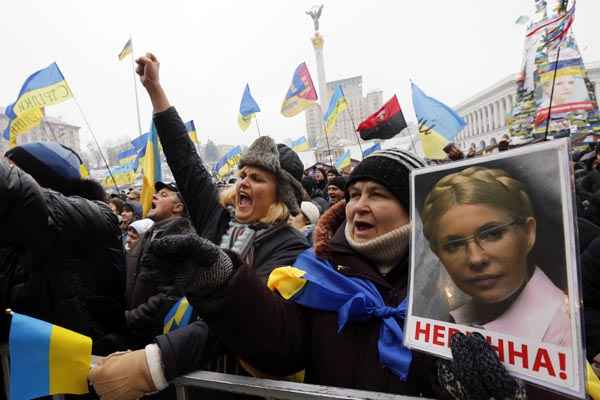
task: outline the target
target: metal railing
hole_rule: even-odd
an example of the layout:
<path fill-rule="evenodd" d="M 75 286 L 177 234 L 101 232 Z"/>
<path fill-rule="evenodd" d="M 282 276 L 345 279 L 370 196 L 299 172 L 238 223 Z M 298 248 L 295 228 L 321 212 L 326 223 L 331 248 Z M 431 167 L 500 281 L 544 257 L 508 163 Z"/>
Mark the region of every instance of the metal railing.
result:
<path fill-rule="evenodd" d="M 256 378 L 237 375 L 205 371 L 199 371 L 179 377 L 172 382 L 176 388 L 177 400 L 191 400 L 188 388 L 198 388 L 222 391 L 239 394 L 250 395 L 279 400 L 367 400 L 411 400 L 424 399 L 414 397 L 334 387 Z M 8 346 L 0 343 L 0 361 L 6 392 L 6 398 L 10 400 L 9 393 L 10 371 Z M 53 396 L 54 400 L 63 399 L 63 396 Z"/>

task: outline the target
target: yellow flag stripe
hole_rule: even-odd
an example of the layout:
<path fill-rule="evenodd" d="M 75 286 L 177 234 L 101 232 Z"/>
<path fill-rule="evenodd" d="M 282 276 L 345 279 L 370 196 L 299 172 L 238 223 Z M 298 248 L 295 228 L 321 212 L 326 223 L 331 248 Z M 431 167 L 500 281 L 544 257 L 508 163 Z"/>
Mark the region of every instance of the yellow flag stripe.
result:
<path fill-rule="evenodd" d="M 66 81 L 63 80 L 54 84 L 37 89 L 29 91 L 20 96 L 13 108 L 16 115 L 20 115 L 32 109 L 44 107 L 60 103 L 68 99 L 72 98 L 72 93 Z"/>
<path fill-rule="evenodd" d="M 307 282 L 303 277 L 306 272 L 296 268 L 287 266 L 285 267 L 280 267 L 273 270 L 270 275 L 268 281 L 267 286 L 270 290 L 279 292 L 279 293 L 284 299 L 288 300 L 294 296 L 305 286 Z"/>
<path fill-rule="evenodd" d="M 92 342 L 91 338 L 57 326 L 52 326 L 49 356 L 49 394 L 59 394 L 63 393 L 80 394 L 88 393 L 87 376 L 91 366 L 91 360 Z"/>

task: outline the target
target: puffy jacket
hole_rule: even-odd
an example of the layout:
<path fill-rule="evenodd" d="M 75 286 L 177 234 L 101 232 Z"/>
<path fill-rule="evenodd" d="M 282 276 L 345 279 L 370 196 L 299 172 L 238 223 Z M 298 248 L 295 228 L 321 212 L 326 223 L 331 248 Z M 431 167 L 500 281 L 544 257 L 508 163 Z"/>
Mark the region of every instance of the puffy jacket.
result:
<path fill-rule="evenodd" d="M 99 355 L 107 354 L 119 348 L 121 344 L 115 342 L 114 334 L 124 332 L 124 251 L 119 238 L 120 234 L 117 218 L 105 203 L 89 200 L 75 196 L 66 197 L 59 193 L 40 187 L 30 175 L 2 160 L 0 166 L 0 246 L 0 305 L 67 328 L 91 337 L 94 343 L 93 352 Z"/>

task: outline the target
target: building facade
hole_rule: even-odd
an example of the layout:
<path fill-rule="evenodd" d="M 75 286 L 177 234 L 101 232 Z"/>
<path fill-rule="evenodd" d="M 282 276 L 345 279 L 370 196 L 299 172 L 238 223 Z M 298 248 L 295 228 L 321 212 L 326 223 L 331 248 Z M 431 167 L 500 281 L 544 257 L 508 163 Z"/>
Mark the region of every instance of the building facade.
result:
<path fill-rule="evenodd" d="M 22 144 L 40 141 L 50 141 L 60 143 L 68 147 L 81 154 L 80 141 L 80 127 L 65 123 L 59 119 L 50 117 L 45 117 L 39 125 L 28 132 L 17 137 L 17 144 Z M 4 109 L 0 107 L 0 135 L 8 125 L 8 118 L 4 113 Z M 0 154 L 4 154 L 9 148 L 9 142 L 2 138 L 0 141 Z"/>
<path fill-rule="evenodd" d="M 517 91 L 517 75 L 515 74 L 507 77 L 456 106 L 454 108 L 466 121 L 467 125 L 457 137 L 456 142 L 463 151 L 474 145 L 477 150 L 496 144 L 504 134 L 508 134 L 507 116 L 509 116 L 516 101 Z M 594 85 L 597 98 L 600 93 L 600 61 L 586 65 L 588 76 Z"/>
<path fill-rule="evenodd" d="M 359 123 L 371 114 L 378 110 L 383 105 L 383 92 L 378 90 L 370 92 L 365 96 L 363 93 L 363 86 L 362 75 L 349 78 L 328 82 L 327 89 L 332 94 L 337 86 L 341 86 L 349 105 L 349 110 L 341 113 L 338 117 L 334 129 L 328 136 L 330 146 L 340 146 L 356 144 L 357 138 L 357 134 L 355 130 Z M 326 139 L 323 133 L 323 114 L 319 105 L 316 104 L 306 110 L 305 114 L 306 118 L 307 139 L 312 147 L 319 148 L 327 146 Z"/>

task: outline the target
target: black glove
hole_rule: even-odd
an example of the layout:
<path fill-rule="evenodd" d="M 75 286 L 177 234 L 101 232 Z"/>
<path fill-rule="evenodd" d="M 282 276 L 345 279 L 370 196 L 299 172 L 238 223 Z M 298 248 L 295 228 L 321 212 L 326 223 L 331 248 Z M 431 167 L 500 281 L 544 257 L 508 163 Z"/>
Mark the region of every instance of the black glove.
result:
<path fill-rule="evenodd" d="M 151 241 L 149 252 L 163 259 L 170 259 L 169 263 L 175 270 L 176 275 L 175 279 L 176 285 L 186 292 L 203 291 L 222 288 L 234 272 L 234 264 L 228 254 L 210 241 L 199 236 L 195 233 L 182 234 L 170 235 Z"/>
<path fill-rule="evenodd" d="M 438 380 L 442 388 L 453 398 L 457 400 L 488 400 L 492 399 L 501 400 L 525 400 L 527 396 L 524 386 L 514 378 L 510 376 L 504 367 L 500 362 L 496 353 L 480 333 L 472 333 L 467 336 L 461 333 L 457 333 L 451 338 L 452 361 L 438 360 Z"/>

